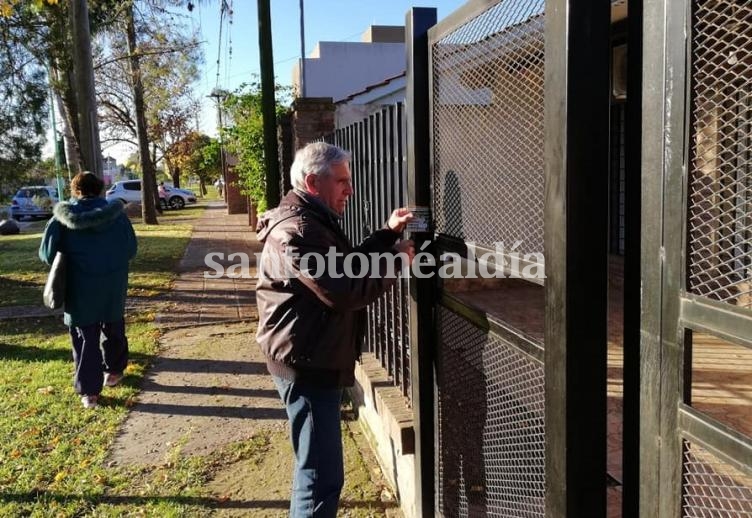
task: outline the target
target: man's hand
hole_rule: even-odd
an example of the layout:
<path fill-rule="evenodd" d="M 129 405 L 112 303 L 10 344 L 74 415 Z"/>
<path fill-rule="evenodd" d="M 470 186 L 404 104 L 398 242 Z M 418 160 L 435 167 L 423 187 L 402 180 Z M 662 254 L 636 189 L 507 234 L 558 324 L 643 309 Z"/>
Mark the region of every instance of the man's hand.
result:
<path fill-rule="evenodd" d="M 395 253 L 403 253 L 408 257 L 408 263 L 404 266 L 410 266 L 412 263 L 416 254 L 415 253 L 415 248 L 413 240 L 402 240 L 394 246 Z"/>
<path fill-rule="evenodd" d="M 392 230 L 396 232 L 402 232 L 407 224 L 414 219 L 413 213 L 409 211 L 409 209 L 403 207 L 394 210 L 391 215 L 386 225 Z"/>

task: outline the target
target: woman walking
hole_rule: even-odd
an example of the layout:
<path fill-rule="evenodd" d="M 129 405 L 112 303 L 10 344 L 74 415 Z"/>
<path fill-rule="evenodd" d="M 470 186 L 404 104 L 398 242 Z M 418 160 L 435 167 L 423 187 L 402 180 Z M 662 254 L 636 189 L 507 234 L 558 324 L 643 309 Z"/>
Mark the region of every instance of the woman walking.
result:
<path fill-rule="evenodd" d="M 122 379 L 128 358 L 128 345 L 125 333 L 124 314 L 129 262 L 136 254 L 137 246 L 134 230 L 119 199 L 109 202 L 100 197 L 104 183 L 92 173 L 84 172 L 75 176 L 71 183 L 71 190 L 76 201 L 58 203 L 53 210 L 53 217 L 46 226 L 39 251 L 40 259 L 50 265 L 59 251 L 66 259 L 66 287 L 64 303 L 64 323 L 69 326 L 75 367 L 74 386 L 85 408 L 96 408 L 103 385 L 114 386 Z"/>

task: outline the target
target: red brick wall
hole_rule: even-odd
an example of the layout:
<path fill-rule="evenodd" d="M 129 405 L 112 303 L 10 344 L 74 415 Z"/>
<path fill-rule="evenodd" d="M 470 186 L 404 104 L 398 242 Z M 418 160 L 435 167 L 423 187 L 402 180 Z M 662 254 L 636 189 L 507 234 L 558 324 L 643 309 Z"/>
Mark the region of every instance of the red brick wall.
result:
<path fill-rule="evenodd" d="M 293 110 L 292 125 L 294 150 L 299 149 L 307 144 L 316 140 L 323 136 L 333 132 L 335 128 L 334 109 L 334 105 L 331 98 L 297 98 L 293 104 Z"/>
<path fill-rule="evenodd" d="M 226 201 L 228 210 L 228 214 L 243 214 L 248 212 L 248 203 L 247 196 L 241 194 L 239 185 L 238 184 L 238 175 L 234 167 L 229 166 L 226 175 Z"/>

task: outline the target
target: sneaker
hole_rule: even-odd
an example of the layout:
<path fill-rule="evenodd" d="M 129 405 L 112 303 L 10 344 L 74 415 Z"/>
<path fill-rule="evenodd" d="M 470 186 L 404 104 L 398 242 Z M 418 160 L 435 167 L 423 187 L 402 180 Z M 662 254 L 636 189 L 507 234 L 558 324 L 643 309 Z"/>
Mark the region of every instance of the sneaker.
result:
<path fill-rule="evenodd" d="M 104 383 L 106 386 L 113 387 L 120 383 L 123 378 L 123 374 L 111 373 L 105 373 L 104 379 Z"/>
<path fill-rule="evenodd" d="M 84 407 L 88 409 L 93 409 L 97 407 L 98 400 L 99 396 L 97 395 L 84 395 L 81 397 L 81 401 Z"/>

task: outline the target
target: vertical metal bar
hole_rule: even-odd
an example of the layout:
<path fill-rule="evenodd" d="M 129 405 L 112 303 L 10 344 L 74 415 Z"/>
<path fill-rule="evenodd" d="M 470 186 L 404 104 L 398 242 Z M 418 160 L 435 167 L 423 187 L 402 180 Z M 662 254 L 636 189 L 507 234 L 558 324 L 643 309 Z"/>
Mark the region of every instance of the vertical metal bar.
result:
<path fill-rule="evenodd" d="M 415 419 L 416 450 L 415 455 L 416 468 L 415 472 L 416 516 L 425 517 L 433 516 L 435 507 L 434 480 L 435 468 L 434 431 L 435 427 L 434 398 L 435 389 L 433 376 L 435 339 L 435 323 L 433 319 L 433 279 L 410 279 L 410 325 L 412 401 Z M 430 73 L 430 50 L 428 46 L 428 29 L 436 23 L 436 10 L 432 8 L 412 8 L 406 15 L 407 78 L 406 103 L 410 111 L 407 117 L 408 127 L 406 132 L 408 203 L 413 205 L 430 205 L 431 155 L 429 89 Z M 411 237 L 419 248 L 422 243 L 432 237 L 429 233 L 413 233 Z"/>
<path fill-rule="evenodd" d="M 357 174 L 353 171 L 353 202 L 351 205 L 350 238 L 353 243 L 358 244 L 357 237 L 358 209 L 359 200 L 357 194 L 357 182 L 358 184 Z M 353 156 L 351 163 L 355 164 L 356 160 L 355 158 L 356 144 L 355 138 L 357 125 L 353 123 L 348 128 L 348 148 Z"/>
<path fill-rule="evenodd" d="M 546 300 L 545 350 L 546 474 L 546 517 L 606 516 L 606 425 L 608 188 L 609 146 L 610 62 L 610 3 L 581 0 L 547 0 L 545 23 L 545 164 L 546 186 L 545 214 Z"/>
<path fill-rule="evenodd" d="M 388 293 L 390 310 L 387 323 L 391 346 L 393 350 L 394 366 L 394 379 L 404 394 L 404 379 L 402 376 L 402 367 L 401 344 L 398 333 L 399 320 L 398 309 L 399 302 L 398 295 L 398 290 L 399 280 Z M 395 154 L 396 150 L 395 141 L 395 107 L 391 104 L 386 110 L 387 115 L 386 119 L 388 123 L 388 132 L 386 136 L 387 150 L 387 154 L 386 158 L 388 171 L 387 176 L 387 190 L 389 194 L 388 210 L 393 210 L 398 206 L 396 200 L 395 192 L 397 183 L 395 161 Z"/>
<path fill-rule="evenodd" d="M 366 238 L 370 232 L 371 228 L 370 207 L 370 194 L 371 190 L 370 183 L 370 170 L 369 153 L 370 145 L 369 141 L 370 137 L 369 122 L 368 118 L 364 118 L 362 125 L 363 132 L 362 137 L 362 155 L 363 159 L 362 182 L 363 191 L 362 208 L 363 212 L 362 229 L 362 239 Z M 371 353 L 378 354 L 374 343 L 372 330 L 373 318 L 372 307 L 370 306 L 366 309 L 367 317 L 367 329 L 368 341 Z"/>
<path fill-rule="evenodd" d="M 640 489 L 640 332 L 641 304 L 640 300 L 641 280 L 641 233 L 642 187 L 641 164 L 642 129 L 642 46 L 643 0 L 629 0 L 628 6 L 627 65 L 628 74 L 625 131 L 625 230 L 623 344 L 623 385 L 622 470 L 622 517 L 639 516 Z"/>
<path fill-rule="evenodd" d="M 406 296 L 407 288 L 405 279 L 400 279 L 398 284 L 397 301 L 398 306 L 397 319 L 397 334 L 400 346 L 400 364 L 402 368 L 402 394 L 412 402 L 412 395 L 410 379 L 410 342 L 408 329 L 409 315 L 407 308 L 408 301 Z M 396 205 L 401 207 L 405 205 L 405 201 L 407 197 L 407 187 L 405 169 L 405 147 L 404 143 L 405 135 L 404 127 L 405 121 L 404 108 L 402 103 L 398 103 L 395 110 L 395 131 L 396 151 L 395 162 L 397 173 L 397 178 L 395 182 L 396 194 Z"/>
<path fill-rule="evenodd" d="M 383 175 L 381 166 L 382 162 L 381 129 L 382 125 L 381 112 L 377 112 L 372 115 L 373 119 L 373 155 L 372 160 L 374 173 L 373 178 L 374 195 L 373 199 L 374 211 L 374 220 L 373 229 L 375 230 L 381 227 L 383 223 L 382 212 L 383 211 L 382 186 Z M 382 366 L 388 371 L 388 358 L 387 354 L 388 350 L 387 345 L 384 339 L 383 330 L 384 321 L 383 317 L 384 309 L 384 299 L 382 294 L 375 302 L 373 306 L 376 324 L 375 331 L 380 350 L 380 357 Z"/>
<path fill-rule="evenodd" d="M 378 114 L 380 123 L 379 130 L 377 137 L 379 142 L 379 175 L 380 199 L 379 204 L 381 213 L 379 220 L 380 227 L 387 219 L 386 215 L 389 207 L 387 184 L 388 167 L 386 133 L 387 123 L 386 112 L 383 108 Z M 385 350 L 385 366 L 394 380 L 395 376 L 393 365 L 393 346 L 388 329 L 390 318 L 388 317 L 389 313 L 389 291 L 380 298 L 381 319 L 381 324 L 380 328 Z"/>
<path fill-rule="evenodd" d="M 358 174 L 355 170 L 357 161 L 356 157 L 357 141 L 357 124 L 354 123 L 349 126 L 349 148 L 352 154 L 351 164 L 354 166 L 353 175 L 353 203 L 351 203 L 352 213 L 350 236 L 353 243 L 355 244 L 359 244 L 357 233 L 357 231 L 359 220 L 359 203 L 360 203 L 357 190 L 357 186 L 359 182 L 358 178 Z"/>
<path fill-rule="evenodd" d="M 644 86 L 642 90 L 642 212 L 641 267 L 642 289 L 640 360 L 640 485 L 639 504 L 640 516 L 676 516 L 680 515 L 681 493 L 682 444 L 677 431 L 678 405 L 682 392 L 682 335 L 678 326 L 679 294 L 683 285 L 682 250 L 684 197 L 682 191 L 685 146 L 686 34 L 690 33 L 688 12 L 690 0 L 661 0 L 644 4 L 643 31 L 644 50 L 643 55 Z"/>
<path fill-rule="evenodd" d="M 358 151 L 358 172 L 357 181 L 355 186 L 358 198 L 357 211 L 357 218 L 356 239 L 358 243 L 363 242 L 362 231 L 364 222 L 363 215 L 363 201 L 364 197 L 363 192 L 364 178 L 361 164 L 362 158 L 363 134 L 363 124 L 362 121 L 356 124 L 356 133 L 355 144 Z"/>
<path fill-rule="evenodd" d="M 681 436 L 677 433 L 678 405 L 684 394 L 684 342 L 685 334 L 679 322 L 680 295 L 685 288 L 685 260 L 684 247 L 686 240 L 685 210 L 687 206 L 685 193 L 687 145 L 688 111 L 692 107 L 687 101 L 689 70 L 686 34 L 691 34 L 690 16 L 691 0 L 666 0 L 665 65 L 666 69 L 664 98 L 662 143 L 664 190 L 663 207 L 664 221 L 663 237 L 664 271 L 662 280 L 661 361 L 661 410 L 660 503 L 659 510 L 660 516 L 678 516 L 681 511 L 683 453 Z"/>
<path fill-rule="evenodd" d="M 346 228 L 345 230 L 352 243 L 352 223 L 354 207 L 352 196 L 348 205 L 347 213 Z M 349 138 L 349 132 L 351 128 L 351 125 L 342 129 L 342 143 L 340 147 L 349 151 L 351 151 L 350 147 Z M 352 165 L 351 167 L 351 173 L 352 171 Z"/>
<path fill-rule="evenodd" d="M 412 397 L 410 373 L 409 313 L 408 308 L 409 301 L 407 279 L 401 279 L 399 283 L 399 333 L 401 348 L 401 357 L 403 388 L 403 394 L 412 401 Z M 404 131 L 405 124 L 404 107 L 402 103 L 398 103 L 396 109 L 397 122 L 396 123 L 397 160 L 398 181 L 397 185 L 398 193 L 398 206 L 406 206 L 407 194 L 407 183 L 405 167 L 405 147 L 406 131 Z"/>
<path fill-rule="evenodd" d="M 359 191 L 360 201 L 359 205 L 360 217 L 358 232 L 358 243 L 362 242 L 366 236 L 366 231 L 368 223 L 367 199 L 368 191 L 368 174 L 367 151 L 368 128 L 367 119 L 358 123 L 359 131 L 359 156 L 360 172 L 359 176 L 360 184 Z M 369 352 L 375 352 L 373 345 L 371 329 L 371 324 L 372 320 L 370 308 L 366 308 L 366 345 Z"/>

